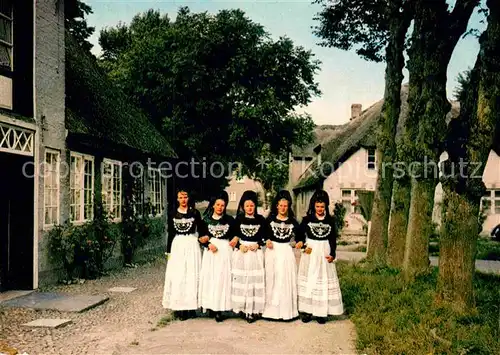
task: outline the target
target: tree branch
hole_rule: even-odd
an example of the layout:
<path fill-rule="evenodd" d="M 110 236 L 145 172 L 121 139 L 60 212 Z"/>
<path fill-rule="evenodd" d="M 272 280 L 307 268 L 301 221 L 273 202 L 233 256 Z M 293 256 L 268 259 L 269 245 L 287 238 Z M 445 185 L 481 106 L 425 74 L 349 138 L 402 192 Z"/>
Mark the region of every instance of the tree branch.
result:
<path fill-rule="evenodd" d="M 479 4 L 481 0 L 457 0 L 454 8 L 450 16 L 450 27 L 452 34 L 456 34 L 460 35 L 465 32 L 468 23 L 473 11 Z"/>

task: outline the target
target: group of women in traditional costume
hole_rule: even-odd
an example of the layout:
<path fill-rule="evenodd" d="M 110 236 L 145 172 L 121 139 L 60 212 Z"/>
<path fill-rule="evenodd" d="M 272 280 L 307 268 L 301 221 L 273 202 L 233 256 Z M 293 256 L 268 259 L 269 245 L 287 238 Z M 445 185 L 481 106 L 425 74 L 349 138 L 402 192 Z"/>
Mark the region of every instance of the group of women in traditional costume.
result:
<path fill-rule="evenodd" d="M 323 325 L 329 315 L 340 315 L 344 312 L 341 292 L 335 265 L 337 230 L 334 216 L 329 215 L 329 197 L 325 191 L 319 190 L 312 196 L 306 216 L 298 224 L 291 207 L 292 200 L 289 191 L 281 190 L 274 200 L 267 218 L 257 213 L 257 193 L 250 191 L 245 191 L 239 202 L 236 219 L 226 213 L 228 194 L 224 191 L 212 198 L 203 217 L 189 202 L 187 191 L 179 191 L 177 195 L 177 208 L 169 216 L 169 238 L 173 238 L 165 275 L 163 307 L 174 311 L 181 320 L 194 317 L 199 307 L 219 322 L 224 320 L 223 312 L 235 312 L 250 323 L 260 318 L 283 320 L 294 320 L 301 315 L 302 322 L 308 322 L 314 317 Z M 293 247 L 302 251 L 298 267 Z"/>

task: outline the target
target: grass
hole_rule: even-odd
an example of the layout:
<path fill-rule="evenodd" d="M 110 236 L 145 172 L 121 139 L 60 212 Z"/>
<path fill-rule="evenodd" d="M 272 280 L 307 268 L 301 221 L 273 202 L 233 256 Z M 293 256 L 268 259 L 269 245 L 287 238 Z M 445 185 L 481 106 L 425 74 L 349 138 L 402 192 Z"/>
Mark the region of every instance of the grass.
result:
<path fill-rule="evenodd" d="M 169 313 L 165 316 L 164 316 L 158 321 L 157 326 L 159 328 L 165 327 L 166 326 L 171 323 L 171 322 L 175 320 L 173 313 Z"/>
<path fill-rule="evenodd" d="M 476 259 L 483 260 L 495 260 L 500 261 L 500 243 L 498 242 L 483 238 L 479 238 L 477 244 L 477 250 Z M 437 244 L 429 244 L 429 252 L 431 256 L 439 256 L 439 245 L 437 241 Z M 431 240 L 435 242 L 437 240 Z"/>
<path fill-rule="evenodd" d="M 407 355 L 434 354 L 467 354 L 484 355 L 500 354 L 500 287 L 500 276 L 478 274 L 475 281 L 476 309 L 472 314 L 464 315 L 457 314 L 449 307 L 435 303 L 435 289 L 437 274 L 437 268 L 431 274 L 421 278 L 412 284 L 406 285 L 396 269 L 378 268 L 364 264 L 353 266 L 340 261 L 337 265 L 342 290 L 342 294 L 347 313 L 356 326 L 358 335 L 357 344 L 358 350 L 370 354 L 403 354 Z"/>

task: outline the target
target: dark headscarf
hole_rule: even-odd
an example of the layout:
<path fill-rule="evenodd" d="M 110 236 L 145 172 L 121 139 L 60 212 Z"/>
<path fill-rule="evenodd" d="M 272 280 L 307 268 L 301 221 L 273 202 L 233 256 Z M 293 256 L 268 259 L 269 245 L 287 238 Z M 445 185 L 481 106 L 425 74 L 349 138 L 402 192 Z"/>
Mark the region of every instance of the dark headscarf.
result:
<path fill-rule="evenodd" d="M 280 190 L 276 196 L 273 200 L 270 211 L 269 217 L 272 218 L 277 216 L 278 215 L 277 206 L 280 200 L 284 199 L 288 201 L 288 217 L 290 218 L 294 218 L 294 213 L 292 207 L 292 198 L 290 193 L 286 190 Z"/>
<path fill-rule="evenodd" d="M 216 201 L 220 199 L 224 201 L 225 202 L 225 206 L 223 211 L 223 215 L 225 215 L 229 198 L 227 193 L 224 189 L 217 194 L 213 196 L 212 197 L 206 210 L 205 209 L 204 217 L 211 216 L 212 216 L 214 212 L 214 208 L 213 207 Z"/>
<path fill-rule="evenodd" d="M 246 190 L 243 194 L 239 202 L 237 214 L 239 215 L 243 215 L 245 214 L 244 207 L 244 203 L 249 200 L 251 200 L 255 205 L 255 210 L 254 215 L 257 215 L 257 205 L 258 197 L 256 192 L 251 190 Z"/>
<path fill-rule="evenodd" d="M 319 202 L 321 203 L 325 203 L 325 215 L 329 217 L 330 216 L 329 207 L 329 197 L 326 191 L 319 189 L 321 190 L 316 190 L 310 200 L 309 207 L 307 213 L 308 216 L 314 216 L 316 212 L 315 211 L 315 203 Z"/>

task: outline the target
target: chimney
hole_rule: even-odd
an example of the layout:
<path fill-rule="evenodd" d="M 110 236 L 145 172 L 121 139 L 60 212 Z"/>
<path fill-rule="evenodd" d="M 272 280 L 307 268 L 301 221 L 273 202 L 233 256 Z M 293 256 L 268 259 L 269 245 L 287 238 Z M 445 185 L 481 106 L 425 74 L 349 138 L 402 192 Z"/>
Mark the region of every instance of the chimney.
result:
<path fill-rule="evenodd" d="M 352 120 L 358 118 L 361 114 L 362 109 L 362 105 L 360 104 L 352 104 L 351 107 L 351 116 L 350 120 Z"/>

